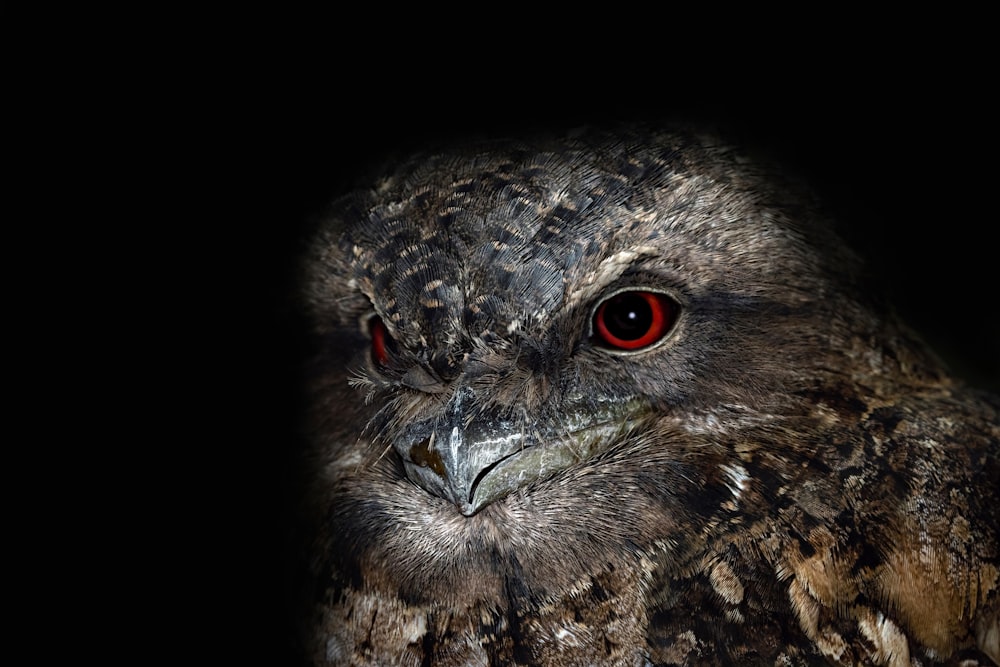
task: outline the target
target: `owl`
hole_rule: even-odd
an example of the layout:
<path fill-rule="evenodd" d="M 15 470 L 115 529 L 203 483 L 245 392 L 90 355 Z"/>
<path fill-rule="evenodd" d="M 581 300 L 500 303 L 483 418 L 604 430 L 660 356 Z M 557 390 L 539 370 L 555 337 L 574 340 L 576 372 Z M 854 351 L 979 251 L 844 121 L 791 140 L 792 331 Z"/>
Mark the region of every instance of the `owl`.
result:
<path fill-rule="evenodd" d="M 697 129 L 628 126 L 441 147 L 395 162 L 366 187 L 335 202 L 305 261 L 303 295 L 318 351 L 308 371 L 312 598 L 308 617 L 310 657 L 316 665 L 875 665 L 1000 665 L 1000 398 L 966 387 L 893 315 L 814 197 L 774 168 Z"/>

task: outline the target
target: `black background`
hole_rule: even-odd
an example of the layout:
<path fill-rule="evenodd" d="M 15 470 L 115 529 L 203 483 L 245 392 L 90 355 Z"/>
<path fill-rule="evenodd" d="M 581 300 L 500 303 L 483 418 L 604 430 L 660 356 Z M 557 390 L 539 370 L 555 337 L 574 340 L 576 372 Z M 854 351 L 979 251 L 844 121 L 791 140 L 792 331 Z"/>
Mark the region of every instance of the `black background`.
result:
<path fill-rule="evenodd" d="M 542 18 L 529 7 L 483 7 L 487 14 L 409 17 L 379 6 L 372 15 L 328 16 L 233 12 L 143 15 L 85 9 L 79 17 L 48 10 L 30 20 L 7 12 L 6 135 L 12 148 L 6 185 L 21 209 L 12 215 L 7 249 L 17 274 L 7 326 L 33 340 L 7 348 L 31 367 L 19 399 L 34 406 L 12 452 L 7 475 L 32 487 L 11 505 L 18 518 L 7 550 L 25 563 L 9 571 L 26 592 L 17 620 L 38 636 L 12 631 L 12 643 L 38 654 L 123 659 L 129 663 L 294 665 L 292 526 L 298 483 L 293 467 L 303 447 L 299 426 L 304 327 L 292 298 L 294 269 L 313 220 L 370 164 L 433 139 L 658 118 L 715 122 L 810 180 L 847 225 L 847 235 L 871 262 L 905 318 L 924 333 L 955 370 L 975 385 L 1000 392 L 1000 327 L 996 313 L 996 181 L 998 149 L 994 36 L 977 34 L 993 23 L 976 16 L 825 16 L 789 26 L 785 15 L 766 32 L 739 22 L 723 31 L 719 16 L 690 20 L 633 13 Z"/>
<path fill-rule="evenodd" d="M 213 389 L 227 413 L 207 447 L 218 485 L 201 511 L 208 547 L 199 552 L 198 569 L 209 583 L 201 591 L 210 618 L 203 635 L 222 659 L 242 655 L 259 664 L 282 664 L 293 656 L 288 609 L 288 528 L 296 486 L 292 465 L 302 446 L 297 419 L 301 406 L 299 365 L 306 350 L 300 317 L 289 297 L 296 263 L 308 230 L 332 198 L 346 190 L 362 171 L 391 152 L 419 147 L 429 140 L 483 133 L 499 135 L 619 120 L 687 119 L 718 123 L 733 136 L 781 160 L 815 185 L 846 226 L 846 235 L 869 260 L 904 317 L 920 329 L 957 372 L 982 388 L 1000 390 L 1000 330 L 995 313 L 995 107 L 977 78 L 983 67 L 974 54 L 942 62 L 932 53 L 877 59 L 810 61 L 793 52 L 718 61 L 692 53 L 653 53 L 638 67 L 620 54 L 597 70 L 589 65 L 596 56 L 579 50 L 551 60 L 489 58 L 395 50 L 389 67 L 377 60 L 382 52 L 374 47 L 357 52 L 341 47 L 328 54 L 258 56 L 215 65 L 201 81 L 186 116 L 200 129 L 196 184 L 211 195 L 212 204 L 202 211 L 212 244 L 205 258 L 219 278 L 212 289 L 213 322 L 221 324 L 212 344 L 222 359 L 222 378 Z"/>

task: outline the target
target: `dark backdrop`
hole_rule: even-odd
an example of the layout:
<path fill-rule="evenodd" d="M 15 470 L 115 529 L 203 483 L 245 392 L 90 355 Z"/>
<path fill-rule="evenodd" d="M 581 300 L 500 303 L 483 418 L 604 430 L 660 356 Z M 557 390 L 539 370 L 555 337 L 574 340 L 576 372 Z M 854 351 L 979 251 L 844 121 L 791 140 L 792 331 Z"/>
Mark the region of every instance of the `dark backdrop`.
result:
<path fill-rule="evenodd" d="M 32 22 L 10 12 L 5 105 L 8 157 L 9 231 L 38 234 L 29 244 L 8 236 L 11 301 L 6 324 L 42 346 L 8 344 L 9 357 L 32 368 L 33 384 L 10 383 L 22 401 L 39 407 L 11 437 L 8 455 L 30 451 L 38 462 L 8 461 L 13 514 L 33 528 L 10 531 L 9 551 L 33 562 L 9 570 L 31 599 L 15 616 L 39 638 L 12 631 L 14 644 L 41 655 L 123 657 L 130 664 L 237 664 L 293 664 L 295 649 L 289 610 L 296 568 L 291 556 L 301 400 L 302 322 L 291 300 L 292 274 L 311 220 L 367 166 L 385 154 L 443 137 L 661 117 L 719 122 L 737 137 L 775 156 L 814 183 L 848 227 L 848 235 L 877 269 L 901 311 L 971 383 L 1000 392 L 1000 328 L 996 314 L 996 163 L 995 44 L 987 17 L 908 11 L 882 22 L 838 8 L 791 26 L 786 12 L 768 33 L 740 22 L 726 35 L 721 15 L 682 20 L 675 3 L 654 16 L 632 6 L 584 8 L 546 22 L 535 6 L 462 6 L 436 18 L 424 4 L 401 9 L 380 5 L 369 15 L 331 4 L 334 16 L 297 15 L 294 8 L 152 8 L 147 13 L 45 10 Z"/>
<path fill-rule="evenodd" d="M 287 297 L 304 234 L 332 197 L 345 190 L 363 169 L 390 152 L 438 138 L 485 132 L 495 134 L 623 119 L 685 118 L 720 123 L 734 136 L 771 153 L 813 183 L 845 224 L 848 238 L 872 263 L 903 316 L 925 335 L 958 373 L 977 386 L 1000 391 L 1000 329 L 996 315 L 994 182 L 997 145 L 993 105 L 978 88 L 923 66 L 847 64 L 802 71 L 794 58 L 756 63 L 744 76 L 719 76 L 715 68 L 679 73 L 653 67 L 564 77 L 558 66 L 529 73 L 468 62 L 463 73 L 444 74 L 438 64 L 403 58 L 390 70 L 354 64 L 341 52 L 344 61 L 301 69 L 295 60 L 276 66 L 262 58 L 233 78 L 220 76 L 213 96 L 226 102 L 206 114 L 211 151 L 206 173 L 219 174 L 220 205 L 212 225 L 221 232 L 226 260 L 219 306 L 230 313 L 221 343 L 234 363 L 225 385 L 235 393 L 229 438 L 215 447 L 231 481 L 222 496 L 214 541 L 220 558 L 208 561 L 220 602 L 211 610 L 225 629 L 219 655 L 273 656 L 274 665 L 292 656 L 287 608 L 290 503 L 296 486 L 292 462 L 303 446 L 296 427 L 301 392 L 297 369 L 305 349 L 300 318 Z"/>

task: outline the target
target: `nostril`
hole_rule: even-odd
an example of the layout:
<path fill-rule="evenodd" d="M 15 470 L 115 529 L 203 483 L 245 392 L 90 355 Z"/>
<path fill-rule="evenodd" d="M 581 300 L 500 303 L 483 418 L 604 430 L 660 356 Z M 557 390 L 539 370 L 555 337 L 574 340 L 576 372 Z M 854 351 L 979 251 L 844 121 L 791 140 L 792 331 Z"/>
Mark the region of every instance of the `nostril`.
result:
<path fill-rule="evenodd" d="M 409 452 L 411 460 L 418 466 L 430 469 L 443 479 L 447 479 L 447 472 L 443 461 L 439 452 L 431 448 L 433 440 L 433 435 L 422 440 L 410 448 Z"/>

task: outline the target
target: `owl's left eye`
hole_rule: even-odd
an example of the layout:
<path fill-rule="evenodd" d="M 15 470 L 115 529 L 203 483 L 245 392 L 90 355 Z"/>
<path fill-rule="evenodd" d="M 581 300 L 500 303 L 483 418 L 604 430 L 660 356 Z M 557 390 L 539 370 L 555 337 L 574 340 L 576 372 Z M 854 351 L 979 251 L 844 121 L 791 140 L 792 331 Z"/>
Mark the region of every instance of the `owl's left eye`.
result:
<path fill-rule="evenodd" d="M 395 341 L 390 334 L 381 318 L 377 316 L 372 316 L 369 321 L 369 330 L 371 338 L 371 351 L 373 359 L 379 364 L 383 366 L 389 365 L 390 358 L 395 353 L 396 349 Z"/>
<path fill-rule="evenodd" d="M 646 291 L 625 291 L 614 295 L 602 302 L 595 311 L 593 323 L 595 336 L 606 348 L 628 351 L 638 350 L 650 346 L 664 337 L 670 330 L 676 320 L 678 309 L 677 303 L 665 294 Z"/>

